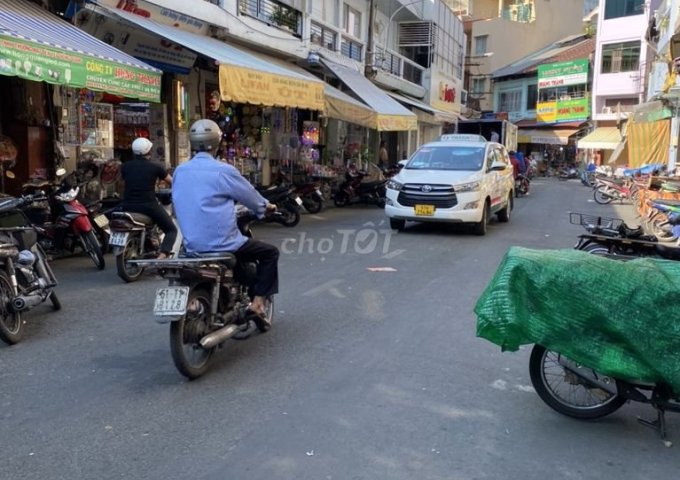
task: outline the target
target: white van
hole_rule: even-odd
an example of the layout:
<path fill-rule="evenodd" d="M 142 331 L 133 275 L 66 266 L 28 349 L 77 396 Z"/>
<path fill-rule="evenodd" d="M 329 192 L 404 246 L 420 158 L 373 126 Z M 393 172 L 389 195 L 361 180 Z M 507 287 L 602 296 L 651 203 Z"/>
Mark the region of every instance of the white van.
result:
<path fill-rule="evenodd" d="M 387 183 L 385 214 L 390 218 L 390 227 L 401 231 L 405 226 L 406 221 L 468 223 L 474 225 L 474 233 L 485 236 L 490 215 L 496 214 L 500 222 L 508 222 L 513 206 L 513 195 L 514 183 L 513 168 L 504 145 L 486 141 L 483 136 L 466 134 L 442 135 L 439 141 L 426 144 L 420 147 L 404 165 L 400 172 Z"/>

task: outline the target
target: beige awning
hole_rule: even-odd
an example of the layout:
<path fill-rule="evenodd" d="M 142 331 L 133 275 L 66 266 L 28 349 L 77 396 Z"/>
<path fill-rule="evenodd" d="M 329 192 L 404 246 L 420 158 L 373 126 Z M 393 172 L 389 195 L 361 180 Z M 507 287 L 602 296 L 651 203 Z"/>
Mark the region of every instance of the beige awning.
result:
<path fill-rule="evenodd" d="M 581 149 L 594 149 L 615 150 L 621 141 L 621 136 L 618 128 L 614 127 L 598 127 L 592 132 L 577 142 L 577 147 Z"/>
<path fill-rule="evenodd" d="M 574 129 L 565 129 L 561 130 L 549 129 L 520 129 L 518 133 L 518 143 L 531 144 L 542 144 L 567 145 L 570 136 L 578 131 Z"/>

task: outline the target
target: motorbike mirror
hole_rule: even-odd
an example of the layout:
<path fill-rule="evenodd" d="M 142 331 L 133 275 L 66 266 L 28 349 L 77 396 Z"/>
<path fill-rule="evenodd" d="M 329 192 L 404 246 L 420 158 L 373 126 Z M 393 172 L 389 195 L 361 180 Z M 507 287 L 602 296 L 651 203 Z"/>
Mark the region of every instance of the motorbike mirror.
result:
<path fill-rule="evenodd" d="M 10 170 L 9 170 L 5 172 L 5 175 L 7 178 L 14 179 L 16 178 L 16 175 Z"/>
<path fill-rule="evenodd" d="M 62 168 L 60 168 L 55 171 L 57 177 L 60 177 L 66 174 L 66 169 Z"/>

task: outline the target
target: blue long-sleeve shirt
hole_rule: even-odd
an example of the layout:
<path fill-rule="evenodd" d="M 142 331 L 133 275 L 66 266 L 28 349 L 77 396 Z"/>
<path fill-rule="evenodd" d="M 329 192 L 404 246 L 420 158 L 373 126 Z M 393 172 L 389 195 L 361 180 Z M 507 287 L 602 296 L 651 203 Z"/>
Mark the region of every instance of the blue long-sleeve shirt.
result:
<path fill-rule="evenodd" d="M 240 202 L 254 212 L 261 218 L 265 213 L 267 202 L 243 176 L 231 165 L 217 161 L 209 153 L 202 152 L 197 154 L 189 161 L 177 167 L 173 175 L 172 196 L 175 213 L 184 241 L 184 245 L 188 253 L 234 251 L 239 249 L 247 240 L 238 230 L 235 209 L 235 201 Z"/>

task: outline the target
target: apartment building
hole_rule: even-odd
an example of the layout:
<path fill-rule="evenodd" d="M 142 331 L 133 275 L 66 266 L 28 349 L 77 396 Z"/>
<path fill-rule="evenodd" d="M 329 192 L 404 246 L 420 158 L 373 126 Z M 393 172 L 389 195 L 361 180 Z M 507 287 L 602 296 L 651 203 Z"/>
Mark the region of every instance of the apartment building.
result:
<path fill-rule="evenodd" d="M 467 98 L 468 114 L 472 116 L 476 112 L 491 112 L 493 108 L 493 97 L 492 78 L 493 72 L 514 62 L 560 39 L 583 32 L 583 16 L 597 5 L 597 0 L 514 0 L 446 0 L 449 5 L 464 21 L 468 44 L 467 49 L 468 54 L 465 61 L 465 87 L 468 93 Z"/>

